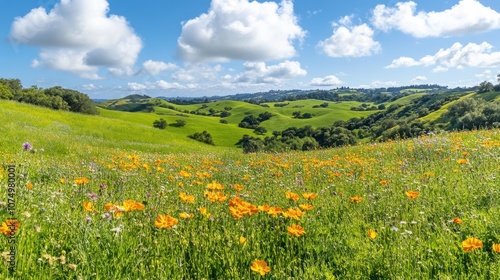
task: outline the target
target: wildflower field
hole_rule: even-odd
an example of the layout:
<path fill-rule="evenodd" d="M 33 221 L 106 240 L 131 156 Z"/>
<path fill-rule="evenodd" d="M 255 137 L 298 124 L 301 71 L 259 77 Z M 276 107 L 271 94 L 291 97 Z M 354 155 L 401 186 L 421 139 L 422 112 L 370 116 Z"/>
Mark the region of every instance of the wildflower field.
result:
<path fill-rule="evenodd" d="M 59 155 L 33 141 L 16 143 L 16 152 L 1 152 L 0 176 L 2 184 L 0 191 L 0 279 L 331 279 L 500 279 L 500 130 L 463 133 L 447 133 L 410 140 L 371 144 L 322 151 L 245 155 L 234 149 L 198 149 L 193 153 L 155 152 L 153 144 L 148 151 L 71 144 L 71 153 Z M 15 272 L 9 271 L 10 235 L 16 239 Z M 8 188 L 9 164 L 15 165 L 15 193 Z M 10 219 L 8 199 L 15 197 L 15 222 Z"/>

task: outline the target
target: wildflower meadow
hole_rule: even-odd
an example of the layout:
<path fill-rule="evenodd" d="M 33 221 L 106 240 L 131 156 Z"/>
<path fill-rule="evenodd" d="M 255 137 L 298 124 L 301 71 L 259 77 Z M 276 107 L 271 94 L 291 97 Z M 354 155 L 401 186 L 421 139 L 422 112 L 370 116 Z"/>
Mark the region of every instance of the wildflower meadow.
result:
<path fill-rule="evenodd" d="M 71 153 L 59 155 L 33 141 L 18 143 L 16 152 L 2 154 L 0 201 L 0 279 L 432 279 L 500 279 L 500 130 L 446 133 L 409 140 L 370 144 L 320 151 L 271 154 L 246 154 L 227 148 L 203 150 L 193 153 L 146 151 L 72 144 Z M 11 215 L 9 197 L 15 198 L 15 221 Z M 15 256 L 15 269 L 9 270 L 11 256 Z M 14 175 L 9 174 L 9 165 L 15 165 Z M 8 184 L 10 176 L 16 179 L 14 185 Z"/>

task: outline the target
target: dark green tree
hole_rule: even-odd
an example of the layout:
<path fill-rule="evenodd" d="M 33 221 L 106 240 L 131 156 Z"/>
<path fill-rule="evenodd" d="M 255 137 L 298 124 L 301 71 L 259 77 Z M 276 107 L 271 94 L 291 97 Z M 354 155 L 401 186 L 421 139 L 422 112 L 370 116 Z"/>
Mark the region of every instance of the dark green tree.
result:
<path fill-rule="evenodd" d="M 167 128 L 167 124 L 166 120 L 165 120 L 162 118 L 158 119 L 160 120 L 156 120 L 153 122 L 153 126 L 156 128 L 163 129 Z"/>

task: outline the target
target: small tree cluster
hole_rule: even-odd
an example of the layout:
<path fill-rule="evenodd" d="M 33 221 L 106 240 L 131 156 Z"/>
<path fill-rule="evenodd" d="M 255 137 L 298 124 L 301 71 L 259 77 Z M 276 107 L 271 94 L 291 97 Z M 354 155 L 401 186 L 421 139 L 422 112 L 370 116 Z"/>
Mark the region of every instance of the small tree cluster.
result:
<path fill-rule="evenodd" d="M 215 145 L 213 141 L 212 136 L 206 131 L 200 132 L 202 133 L 197 132 L 193 134 L 188 136 L 190 138 L 206 144 Z"/>
<path fill-rule="evenodd" d="M 158 119 L 160 120 L 155 120 L 153 123 L 153 125 L 155 128 L 164 129 L 167 127 L 167 121 L 162 118 Z"/>

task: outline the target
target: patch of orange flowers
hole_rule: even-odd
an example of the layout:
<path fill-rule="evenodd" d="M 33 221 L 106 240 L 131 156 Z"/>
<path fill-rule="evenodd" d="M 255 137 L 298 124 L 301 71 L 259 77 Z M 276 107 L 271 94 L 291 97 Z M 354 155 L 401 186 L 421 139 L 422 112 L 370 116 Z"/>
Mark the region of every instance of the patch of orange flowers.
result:
<path fill-rule="evenodd" d="M 254 205 L 250 203 L 243 201 L 241 198 L 237 197 L 233 197 L 229 202 L 229 208 L 231 216 L 235 218 L 239 219 L 246 215 L 252 215 L 256 213 L 258 213 L 259 209 Z"/>
<path fill-rule="evenodd" d="M 180 198 L 182 202 L 191 203 L 192 205 L 195 201 L 195 197 L 191 195 L 188 195 L 184 192 L 180 192 L 179 194 L 179 198 Z"/>
<path fill-rule="evenodd" d="M 79 178 L 78 178 L 73 181 L 76 185 L 80 185 L 87 184 L 89 181 L 90 180 L 85 177 L 81 177 Z"/>

